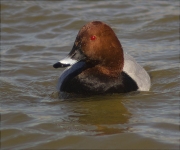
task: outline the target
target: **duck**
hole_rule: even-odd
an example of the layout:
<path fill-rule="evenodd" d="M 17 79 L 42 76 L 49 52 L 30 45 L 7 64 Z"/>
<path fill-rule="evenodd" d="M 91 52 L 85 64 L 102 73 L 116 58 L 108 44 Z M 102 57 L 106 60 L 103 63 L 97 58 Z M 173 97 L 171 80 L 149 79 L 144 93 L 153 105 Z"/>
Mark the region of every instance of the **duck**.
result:
<path fill-rule="evenodd" d="M 59 61 L 52 66 L 55 68 L 66 68 L 62 73 L 58 80 L 57 88 L 61 92 L 90 95 L 95 94 L 118 93 L 125 93 L 135 91 L 149 91 L 151 84 L 150 77 L 146 71 L 142 66 L 138 64 L 134 58 L 128 54 L 123 52 L 123 48 L 115 33 L 111 27 L 103 22 L 99 21 L 93 21 L 86 24 L 82 27 L 78 33 L 71 51 L 69 53 L 65 58 Z"/>

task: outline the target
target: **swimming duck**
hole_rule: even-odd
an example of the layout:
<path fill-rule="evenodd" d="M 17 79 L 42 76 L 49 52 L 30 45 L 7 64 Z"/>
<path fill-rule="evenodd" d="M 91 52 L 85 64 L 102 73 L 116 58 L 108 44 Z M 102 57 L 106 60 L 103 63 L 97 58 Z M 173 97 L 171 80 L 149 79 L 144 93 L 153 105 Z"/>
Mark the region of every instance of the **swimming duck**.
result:
<path fill-rule="evenodd" d="M 62 92 L 81 94 L 93 94 L 116 93 L 124 93 L 134 91 L 148 91 L 151 85 L 149 76 L 147 72 L 136 62 L 134 58 L 124 52 L 120 42 L 111 27 L 104 23 L 100 21 L 92 21 L 83 26 L 80 30 L 76 38 L 72 49 L 66 58 L 63 59 L 53 65 L 54 68 L 58 68 L 67 67 L 61 75 L 58 82 L 58 89 Z"/>

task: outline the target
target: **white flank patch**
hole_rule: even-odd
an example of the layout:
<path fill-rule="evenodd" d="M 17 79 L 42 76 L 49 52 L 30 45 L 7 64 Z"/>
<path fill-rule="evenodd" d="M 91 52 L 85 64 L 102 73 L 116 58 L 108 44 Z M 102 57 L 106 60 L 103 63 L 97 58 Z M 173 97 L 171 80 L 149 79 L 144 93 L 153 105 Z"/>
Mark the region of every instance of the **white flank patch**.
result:
<path fill-rule="evenodd" d="M 144 68 L 139 65 L 132 56 L 128 55 L 129 54 L 124 54 L 124 64 L 123 71 L 129 75 L 137 84 L 139 89 L 137 90 L 142 91 L 149 91 L 151 84 L 150 78 L 148 74 L 144 69 Z"/>

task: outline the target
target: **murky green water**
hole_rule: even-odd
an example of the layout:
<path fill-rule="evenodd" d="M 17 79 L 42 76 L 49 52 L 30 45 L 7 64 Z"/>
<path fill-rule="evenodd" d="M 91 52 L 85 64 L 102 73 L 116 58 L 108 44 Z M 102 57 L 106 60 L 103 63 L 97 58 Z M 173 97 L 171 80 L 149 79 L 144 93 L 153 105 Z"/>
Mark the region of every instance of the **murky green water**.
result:
<path fill-rule="evenodd" d="M 10 2 L 5 0 L 1 2 L 1 60 L 0 93 L 1 131 L 1 148 L 4 149 L 73 149 L 77 148 L 90 149 L 153 149 L 179 149 L 179 90 L 180 84 L 179 80 L 180 76 L 179 71 L 179 1 L 175 0 L 167 1 L 143 1 L 139 0 L 133 1 L 41 1 L 12 1 Z M 122 44 L 125 52 L 131 55 L 147 70 L 151 77 L 152 81 L 152 86 L 149 92 L 108 95 L 82 98 L 75 97 L 68 100 L 59 99 L 56 89 L 57 80 L 63 69 L 55 69 L 51 66 L 59 60 L 65 57 L 70 50 L 77 34 L 79 30 L 83 25 L 92 20 L 100 20 L 110 25 L 116 33 Z"/>

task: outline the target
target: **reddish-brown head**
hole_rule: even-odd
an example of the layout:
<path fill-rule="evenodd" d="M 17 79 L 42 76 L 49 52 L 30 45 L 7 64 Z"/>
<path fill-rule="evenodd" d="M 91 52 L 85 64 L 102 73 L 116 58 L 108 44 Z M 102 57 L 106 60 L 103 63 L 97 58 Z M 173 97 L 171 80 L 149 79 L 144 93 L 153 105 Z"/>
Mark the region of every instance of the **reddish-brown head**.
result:
<path fill-rule="evenodd" d="M 124 63 L 124 59 L 123 50 L 119 40 L 118 39 L 113 30 L 109 26 L 102 22 L 98 21 L 94 21 L 89 23 L 88 23 L 82 27 L 77 36 L 73 47 L 67 58 L 71 58 L 72 64 L 76 61 L 84 60 L 88 64 L 90 64 L 91 68 L 91 72 L 93 69 L 96 73 L 98 72 L 106 75 L 111 76 L 117 77 L 119 75 L 123 68 Z M 60 61 L 53 66 L 56 68 L 61 67 L 65 67 L 70 65 L 70 63 L 68 63 L 64 60 Z"/>
<path fill-rule="evenodd" d="M 80 47 L 81 47 L 81 50 L 84 54 L 89 62 L 93 62 L 93 61 L 98 63 L 97 67 L 102 71 L 106 72 L 108 75 L 108 70 L 110 71 L 109 73 L 113 74 L 113 71 L 116 75 L 122 71 L 124 63 L 123 50 L 121 45 L 120 42 L 112 29 L 107 25 L 99 21 L 93 21 L 83 26 L 81 30 L 79 32 L 75 41 L 75 46 Z"/>

